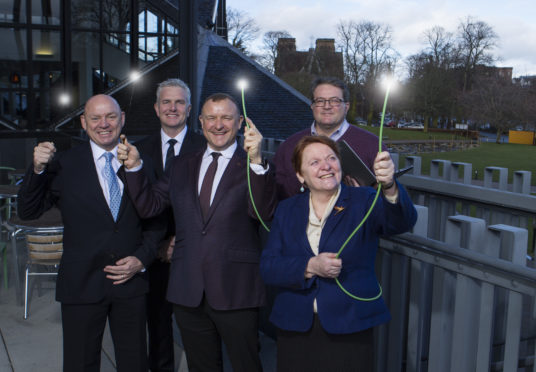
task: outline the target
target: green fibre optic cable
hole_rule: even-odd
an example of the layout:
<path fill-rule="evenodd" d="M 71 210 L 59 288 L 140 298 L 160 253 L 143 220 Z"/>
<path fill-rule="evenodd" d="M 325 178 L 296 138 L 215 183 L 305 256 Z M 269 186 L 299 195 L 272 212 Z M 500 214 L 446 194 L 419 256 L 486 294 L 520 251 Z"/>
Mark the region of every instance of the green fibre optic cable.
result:
<path fill-rule="evenodd" d="M 376 204 L 381 191 L 381 185 L 379 182 L 378 185 L 375 197 L 369 209 L 363 219 L 345 241 L 337 253 L 336 257 L 339 258 L 342 252 L 349 242 L 355 235 L 367 220 Z M 255 212 L 260 222 L 267 232 L 271 232 L 260 216 L 256 207 L 252 193 L 250 177 L 250 157 L 248 153 L 247 158 L 247 180 L 250 198 Z M 343 292 L 350 297 L 356 300 L 366 302 L 374 301 L 382 296 L 382 287 L 378 282 L 379 292 L 375 297 L 359 297 L 354 295 L 344 288 L 338 279 L 339 278 L 335 278 L 336 283 Z M 388 85 L 386 91 L 383 107 L 379 133 L 378 147 L 378 151 L 382 152 L 382 142 L 384 122 L 386 108 L 391 85 Z M 247 121 L 247 117 L 245 105 L 244 88 L 242 88 L 241 91 L 242 103 L 242 107 L 247 128 L 249 128 L 249 124 Z"/>

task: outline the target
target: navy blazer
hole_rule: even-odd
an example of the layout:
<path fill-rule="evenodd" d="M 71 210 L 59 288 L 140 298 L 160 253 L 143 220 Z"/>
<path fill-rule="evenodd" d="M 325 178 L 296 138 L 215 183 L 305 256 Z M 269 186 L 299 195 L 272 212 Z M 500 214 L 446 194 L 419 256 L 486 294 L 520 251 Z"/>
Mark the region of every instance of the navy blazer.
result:
<path fill-rule="evenodd" d="M 123 193 L 118 218 L 114 220 L 102 191 L 89 142 L 87 142 L 55 156 L 44 173 L 38 175 L 33 172 L 33 164 L 29 167 L 18 195 L 18 215 L 23 219 L 36 219 L 45 211 L 55 205 L 60 209 L 64 226 L 63 241 L 64 249 L 59 269 L 56 290 L 56 299 L 62 303 L 77 304 L 96 303 L 107 297 L 127 298 L 147 293 L 148 285 L 145 273 L 139 273 L 123 284 L 114 286 L 103 270 L 106 265 L 112 265 L 121 258 L 128 256 L 135 256 L 146 266 L 150 264 L 156 255 L 157 245 L 163 234 L 163 226 L 155 221 L 142 223 L 126 192 Z"/>
<path fill-rule="evenodd" d="M 199 306 L 204 295 L 211 307 L 217 310 L 228 310 L 250 308 L 263 305 L 265 300 L 265 289 L 260 276 L 259 265 L 261 246 L 259 231 L 259 222 L 252 208 L 248 191 L 246 168 L 246 152 L 238 146 L 220 180 L 210 208 L 207 220 L 203 221 L 197 189 L 200 167 L 205 149 L 183 156 L 176 157 L 165 175 L 151 186 L 143 171 L 126 173 L 129 192 L 140 215 L 146 217 L 157 215 L 171 205 L 175 217 L 176 239 L 171 264 L 167 295 L 168 301 L 185 306 L 194 307 Z M 269 170 L 265 175 L 257 175 L 251 171 L 251 185 L 257 209 L 264 221 L 270 220 L 276 205 L 275 182 L 273 171 Z"/>
<path fill-rule="evenodd" d="M 309 259 L 314 256 L 306 234 L 309 216 L 309 191 L 280 202 L 275 215 L 267 245 L 262 252 L 261 263 L 261 275 L 266 284 L 276 286 L 278 290 L 274 303 L 270 319 L 280 329 L 304 332 L 311 328 L 313 320 L 313 300 L 317 298 L 317 310 L 319 319 L 323 327 L 328 333 L 343 334 L 364 330 L 388 321 L 390 317 L 389 312 L 382 298 L 372 301 L 358 301 L 345 294 L 332 279 L 315 276 L 309 279 L 304 276 Z M 415 224 L 417 216 L 416 211 L 406 191 L 399 183 L 399 201 L 394 205 L 379 197 L 376 205 L 368 219 L 347 245 L 340 256 L 342 260 L 342 270 L 339 276 L 339 282 L 353 295 L 364 298 L 375 297 L 380 291 L 374 269 L 375 261 L 380 235 L 390 235 L 406 232 Z M 322 231 L 318 252 L 337 252 L 365 215 L 373 201 L 376 191 L 369 187 L 343 187 L 335 206 L 344 209 L 334 208 Z"/>

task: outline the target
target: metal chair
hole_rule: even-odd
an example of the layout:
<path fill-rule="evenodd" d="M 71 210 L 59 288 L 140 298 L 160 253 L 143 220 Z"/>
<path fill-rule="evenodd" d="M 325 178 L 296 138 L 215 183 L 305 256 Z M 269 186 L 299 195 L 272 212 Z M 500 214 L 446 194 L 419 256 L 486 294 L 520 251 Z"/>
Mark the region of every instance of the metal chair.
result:
<path fill-rule="evenodd" d="M 34 232 L 26 234 L 26 243 L 28 250 L 28 261 L 26 266 L 25 285 L 24 319 L 28 319 L 28 308 L 29 276 L 57 275 L 57 271 L 63 251 L 63 235 L 61 230 L 50 230 L 46 232 Z M 46 271 L 32 271 L 31 269 L 39 267 L 37 266 L 45 267 Z"/>
<path fill-rule="evenodd" d="M 4 288 L 7 289 L 8 287 L 8 280 L 7 245 L 7 239 L 5 242 L 3 239 L 4 230 L 9 233 L 9 228 L 6 223 L 9 219 L 12 213 L 12 209 L 15 204 L 9 198 L 4 200 L 3 199 L 4 205 L 0 206 L 0 262 L 2 262 L 3 270 L 3 274 Z"/>

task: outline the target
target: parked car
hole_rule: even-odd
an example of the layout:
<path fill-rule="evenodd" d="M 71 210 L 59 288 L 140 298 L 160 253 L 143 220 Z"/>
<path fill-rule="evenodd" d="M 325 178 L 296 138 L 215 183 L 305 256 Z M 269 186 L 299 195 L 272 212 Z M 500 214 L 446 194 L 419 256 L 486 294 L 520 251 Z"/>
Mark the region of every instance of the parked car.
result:
<path fill-rule="evenodd" d="M 415 129 L 424 129 L 424 125 L 422 123 L 412 122 L 410 123 L 409 123 L 405 126 L 406 128 Z"/>

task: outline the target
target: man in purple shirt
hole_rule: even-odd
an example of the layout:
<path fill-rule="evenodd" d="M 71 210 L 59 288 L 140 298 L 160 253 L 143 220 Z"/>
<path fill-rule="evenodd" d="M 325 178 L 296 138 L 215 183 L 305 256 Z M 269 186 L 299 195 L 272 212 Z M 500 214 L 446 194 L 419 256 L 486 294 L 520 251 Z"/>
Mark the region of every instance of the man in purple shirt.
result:
<path fill-rule="evenodd" d="M 345 83 L 337 78 L 322 77 L 314 80 L 312 87 L 312 101 L 311 108 L 313 113 L 314 121 L 310 128 L 297 132 L 280 145 L 274 157 L 274 162 L 276 169 L 276 180 L 279 200 L 285 199 L 298 193 L 303 190 L 303 185 L 301 185 L 297 178 L 291 162 L 292 154 L 295 146 L 301 138 L 307 135 L 321 135 L 329 137 L 336 141 L 345 140 L 354 150 L 368 167 L 372 170 L 373 163 L 378 151 L 378 137 L 367 131 L 349 124 L 345 119 L 350 105 L 349 100 L 349 91 Z"/>

